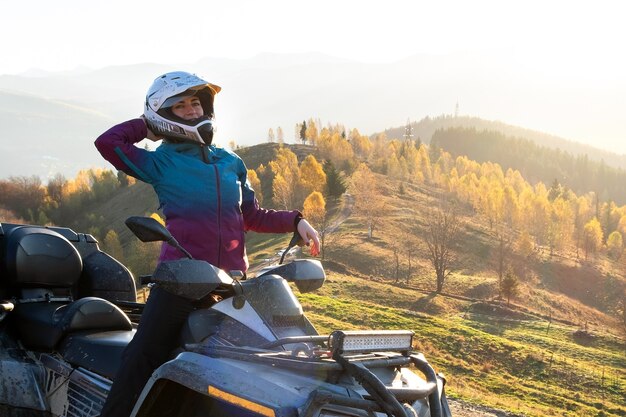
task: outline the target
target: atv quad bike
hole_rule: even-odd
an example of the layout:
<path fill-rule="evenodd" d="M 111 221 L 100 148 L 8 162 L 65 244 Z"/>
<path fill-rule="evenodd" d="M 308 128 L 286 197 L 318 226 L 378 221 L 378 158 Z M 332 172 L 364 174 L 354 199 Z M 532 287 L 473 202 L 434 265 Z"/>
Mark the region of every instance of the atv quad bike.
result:
<path fill-rule="evenodd" d="M 292 282 L 302 293 L 322 287 L 326 276 L 319 261 L 301 259 L 282 264 L 246 280 L 242 273 L 222 271 L 206 262 L 187 258 L 161 263 L 148 281 L 193 300 L 203 300 L 202 306 L 191 313 L 181 333 L 179 349 L 172 353 L 172 359 L 155 370 L 135 405 L 132 416 L 153 417 L 225 416 L 262 417 L 451 416 L 444 392 L 444 379 L 436 373 L 421 354 L 412 352 L 412 331 L 337 331 L 320 336 L 305 315 L 288 282 Z M 123 350 L 135 333 L 133 323 L 141 314 L 142 304 L 136 303 L 134 279 L 126 267 L 100 250 L 94 237 L 63 228 L 2 223 L 0 227 L 0 300 L 0 374 L 0 416 L 38 416 L 97 417 L 110 389 Z M 162 225 L 150 218 L 131 218 L 126 223 L 142 241 L 165 241 L 186 253 Z"/>

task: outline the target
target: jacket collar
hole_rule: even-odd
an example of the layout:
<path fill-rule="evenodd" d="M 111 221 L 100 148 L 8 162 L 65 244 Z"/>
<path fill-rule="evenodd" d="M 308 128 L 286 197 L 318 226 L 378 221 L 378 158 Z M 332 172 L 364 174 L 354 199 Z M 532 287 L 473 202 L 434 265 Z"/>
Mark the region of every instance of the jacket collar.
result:
<path fill-rule="evenodd" d="M 214 154 L 216 149 L 214 145 L 210 145 L 210 146 L 193 143 L 175 143 L 165 141 L 159 146 L 163 151 L 170 152 L 175 152 L 184 154 L 188 155 L 192 155 L 201 156 L 204 148 L 204 152 L 205 152 L 209 155 Z"/>

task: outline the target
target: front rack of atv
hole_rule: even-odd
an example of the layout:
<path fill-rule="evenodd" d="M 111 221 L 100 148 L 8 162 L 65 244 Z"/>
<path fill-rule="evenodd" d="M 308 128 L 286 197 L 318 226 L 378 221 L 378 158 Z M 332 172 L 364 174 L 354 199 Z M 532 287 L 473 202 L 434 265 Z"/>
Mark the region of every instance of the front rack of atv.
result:
<path fill-rule="evenodd" d="M 366 390 L 370 397 L 361 399 L 342 396 L 323 390 L 315 390 L 309 398 L 309 404 L 318 406 L 329 404 L 385 413 L 390 416 L 409 417 L 416 413 L 406 403 L 428 398 L 431 417 L 443 416 L 440 394 L 445 384 L 443 376 L 437 374 L 422 354 L 406 350 L 399 352 L 388 351 L 348 353 L 338 349 L 330 349 L 328 345 L 333 336 L 326 336 L 311 336 L 289 337 L 270 342 L 258 347 L 210 346 L 200 344 L 188 345 L 186 349 L 203 355 L 250 362 L 317 375 L 326 375 L 327 380 L 337 380 L 341 374 L 348 373 Z M 377 368 L 398 368 L 411 366 L 415 366 L 427 379 L 419 388 L 391 387 L 386 386 L 369 370 Z M 288 350 L 269 350 L 278 347 L 292 347 Z M 322 348 L 312 348 L 313 344 Z M 310 410 L 317 407 L 305 407 Z"/>

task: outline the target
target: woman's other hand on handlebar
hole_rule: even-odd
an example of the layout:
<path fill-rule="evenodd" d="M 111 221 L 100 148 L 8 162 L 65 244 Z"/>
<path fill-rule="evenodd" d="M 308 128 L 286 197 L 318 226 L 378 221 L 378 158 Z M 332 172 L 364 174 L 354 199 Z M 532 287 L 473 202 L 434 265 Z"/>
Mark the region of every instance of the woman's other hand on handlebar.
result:
<path fill-rule="evenodd" d="M 298 222 L 297 229 L 298 232 L 304 241 L 305 245 L 310 246 L 310 252 L 312 256 L 318 256 L 320 253 L 320 243 L 318 234 L 316 230 L 310 225 L 306 219 L 303 219 Z"/>

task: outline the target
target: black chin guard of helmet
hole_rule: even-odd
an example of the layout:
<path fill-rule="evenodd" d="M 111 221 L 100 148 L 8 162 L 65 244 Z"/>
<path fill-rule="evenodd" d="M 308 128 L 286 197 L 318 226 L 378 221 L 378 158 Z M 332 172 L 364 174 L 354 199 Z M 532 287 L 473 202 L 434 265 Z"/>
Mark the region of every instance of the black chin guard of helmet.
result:
<path fill-rule="evenodd" d="M 201 124 L 197 129 L 200 139 L 207 145 L 211 145 L 212 143 L 214 131 L 212 120 L 212 116 L 205 115 L 195 119 L 190 120 L 186 120 L 175 115 L 171 110 L 171 108 L 165 108 L 158 111 L 158 114 L 167 119 L 182 124 L 189 126 L 194 126 Z M 179 135 L 175 135 L 170 132 L 164 131 L 159 131 L 169 142 L 187 142 L 192 140 L 183 134 Z"/>
<path fill-rule="evenodd" d="M 211 145 L 212 143 L 214 131 L 212 123 L 207 123 L 200 126 L 198 128 L 198 134 L 199 132 L 201 138 L 204 142 L 207 145 Z"/>

